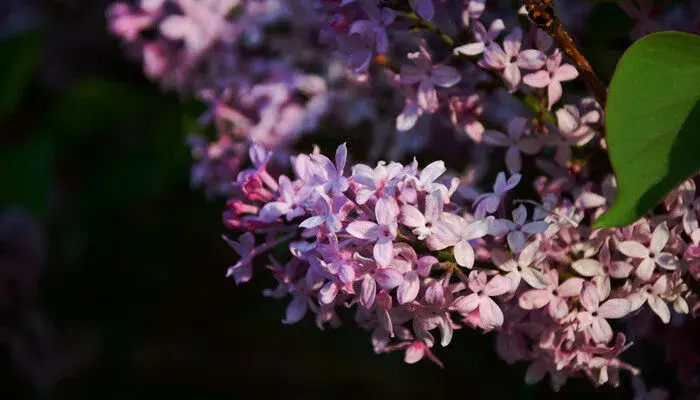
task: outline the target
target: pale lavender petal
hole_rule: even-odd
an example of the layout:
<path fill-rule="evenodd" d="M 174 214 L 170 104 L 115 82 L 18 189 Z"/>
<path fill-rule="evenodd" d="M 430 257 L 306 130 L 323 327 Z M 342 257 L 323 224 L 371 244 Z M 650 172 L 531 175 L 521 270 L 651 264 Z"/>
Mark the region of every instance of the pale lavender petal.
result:
<path fill-rule="evenodd" d="M 482 298 L 481 303 L 479 307 L 479 316 L 482 322 L 487 329 L 492 329 L 498 327 L 502 325 L 504 321 L 504 317 L 502 312 L 498 305 L 489 297 L 484 297 L 486 298 Z"/>
<path fill-rule="evenodd" d="M 474 250 L 471 246 L 468 241 L 464 240 L 460 240 L 454 247 L 454 256 L 456 261 L 460 266 L 468 268 L 472 268 L 474 264 L 475 258 Z"/>
<path fill-rule="evenodd" d="M 418 90 L 417 97 L 419 105 L 430 112 L 438 109 L 439 105 L 437 97 L 437 93 L 433 84 L 430 79 L 423 79 L 420 84 Z"/>
<path fill-rule="evenodd" d="M 433 68 L 431 73 L 432 81 L 434 85 L 447 88 L 453 86 L 458 83 L 461 79 L 459 72 L 454 68 L 442 65 L 438 65 Z"/>
<path fill-rule="evenodd" d="M 506 55 L 510 57 L 516 56 L 520 51 L 522 40 L 523 35 L 523 31 L 518 27 L 516 27 L 504 38 L 503 47 Z"/>
<path fill-rule="evenodd" d="M 390 290 L 397 287 L 403 283 L 403 275 L 398 270 L 391 268 L 379 268 L 375 273 L 374 278 L 381 287 L 386 290 Z"/>
<path fill-rule="evenodd" d="M 559 81 L 554 80 L 549 84 L 548 89 L 548 103 L 549 109 L 561 99 L 563 91 L 563 89 Z"/>
<path fill-rule="evenodd" d="M 443 161 L 435 161 L 427 166 L 422 170 L 420 174 L 419 179 L 421 183 L 426 184 L 433 182 L 439 177 L 447 170 Z"/>
<path fill-rule="evenodd" d="M 369 275 L 365 275 L 362 282 L 360 290 L 360 301 L 363 306 L 368 309 L 371 309 L 375 299 L 376 295 L 376 283 L 374 279 Z"/>
<path fill-rule="evenodd" d="M 377 241 L 373 249 L 373 254 L 374 258 L 379 265 L 383 267 L 387 267 L 391 262 L 393 258 L 393 242 L 390 238 L 384 237 L 380 237 Z"/>
<path fill-rule="evenodd" d="M 649 281 L 653 274 L 655 267 L 655 261 L 649 258 L 645 258 L 639 265 L 635 271 L 635 275 L 644 281 Z"/>
<path fill-rule="evenodd" d="M 480 304 L 480 299 L 478 294 L 472 293 L 473 294 L 456 299 L 453 303 L 451 307 L 461 314 L 466 315 L 476 309 Z"/>
<path fill-rule="evenodd" d="M 663 268 L 667 270 L 675 270 L 680 266 L 680 262 L 678 258 L 670 253 L 663 252 L 658 254 L 655 260 L 656 264 Z"/>
<path fill-rule="evenodd" d="M 281 323 L 288 324 L 293 324 L 300 321 L 304 316 L 306 314 L 308 305 L 306 299 L 300 296 L 296 296 L 288 306 L 285 313 L 285 318 Z"/>
<path fill-rule="evenodd" d="M 536 234 L 544 232 L 548 227 L 550 223 L 543 221 L 535 221 L 524 225 L 522 228 L 522 231 L 529 234 Z"/>
<path fill-rule="evenodd" d="M 526 310 L 540 309 L 549 303 L 553 297 L 548 290 L 531 290 L 522 294 L 519 298 L 519 303 L 520 307 Z"/>
<path fill-rule="evenodd" d="M 593 284 L 587 281 L 583 283 L 583 286 L 579 297 L 581 303 L 587 311 L 593 312 L 597 310 L 599 306 L 599 299 L 598 295 L 597 290 Z"/>
<path fill-rule="evenodd" d="M 522 165 L 522 160 L 520 151 L 519 147 L 515 146 L 511 146 L 507 151 L 506 156 L 506 164 L 510 173 L 516 173 L 521 171 Z"/>
<path fill-rule="evenodd" d="M 408 364 L 412 364 L 417 362 L 421 360 L 424 356 L 426 347 L 422 342 L 415 342 L 408 346 L 405 352 L 404 361 Z"/>
<path fill-rule="evenodd" d="M 652 235 L 649 250 L 654 253 L 660 253 L 666 245 L 669 239 L 670 235 L 669 229 L 665 221 L 663 223 L 657 226 Z"/>
<path fill-rule="evenodd" d="M 656 296 L 649 296 L 647 301 L 650 307 L 660 318 L 664 323 L 668 323 L 670 320 L 670 310 L 668 306 L 660 297 Z"/>
<path fill-rule="evenodd" d="M 454 49 L 454 54 L 462 54 L 466 55 L 473 56 L 483 53 L 485 49 L 485 42 L 474 42 L 476 43 L 471 43 L 460 46 Z"/>
<path fill-rule="evenodd" d="M 397 290 L 397 299 L 400 304 L 405 304 L 415 299 L 419 293 L 420 285 L 419 277 L 415 271 L 411 270 L 406 273 L 403 277 L 403 281 Z"/>
<path fill-rule="evenodd" d="M 582 259 L 574 262 L 571 266 L 573 269 L 581 275 L 587 277 L 591 277 L 602 274 L 603 270 L 601 264 L 597 260 L 591 259 Z"/>
<path fill-rule="evenodd" d="M 575 67 L 569 64 L 564 64 L 555 71 L 553 75 L 553 79 L 560 81 L 567 81 L 572 80 L 577 78 L 579 74 Z"/>
<path fill-rule="evenodd" d="M 501 275 L 495 275 L 486 285 L 482 292 L 488 296 L 498 296 L 504 294 L 508 292 L 510 288 L 510 281 Z"/>
<path fill-rule="evenodd" d="M 618 250 L 625 255 L 629 257 L 642 258 L 647 258 L 649 255 L 649 250 L 645 246 L 638 242 L 634 241 L 625 241 L 618 244 Z"/>
<path fill-rule="evenodd" d="M 410 205 L 405 205 L 401 207 L 401 213 L 400 217 L 401 223 L 407 226 L 412 228 L 416 228 L 425 225 L 426 221 L 424 216 L 417 207 Z"/>
<path fill-rule="evenodd" d="M 549 283 L 547 277 L 538 270 L 528 267 L 522 267 L 519 276 L 530 286 L 535 289 L 543 289 L 547 287 Z"/>
<path fill-rule="evenodd" d="M 573 277 L 568 279 L 558 286 L 557 290 L 560 297 L 571 297 L 578 296 L 582 289 L 584 281 L 583 278 Z"/>
<path fill-rule="evenodd" d="M 604 318 L 609 319 L 614 319 L 621 318 L 627 315 L 630 311 L 631 306 L 629 301 L 625 299 L 611 299 L 601 304 L 598 310 L 598 315 Z"/>
<path fill-rule="evenodd" d="M 511 231 L 507 237 L 507 241 L 509 246 L 513 253 L 518 254 L 525 245 L 525 237 L 522 231 Z"/>
<path fill-rule="evenodd" d="M 362 239 L 368 239 L 372 240 L 377 238 L 378 235 L 377 230 L 378 225 L 376 223 L 369 221 L 353 221 L 347 226 L 346 231 L 354 237 Z"/>
<path fill-rule="evenodd" d="M 543 88 L 548 86 L 551 82 L 550 75 L 547 71 L 541 70 L 534 73 L 528 74 L 523 77 L 523 82 L 529 86 L 536 88 Z"/>
<path fill-rule="evenodd" d="M 608 343 L 612 339 L 613 335 L 612 329 L 609 324 L 604 318 L 598 317 L 594 317 L 590 326 L 589 331 L 594 341 L 598 343 Z"/>

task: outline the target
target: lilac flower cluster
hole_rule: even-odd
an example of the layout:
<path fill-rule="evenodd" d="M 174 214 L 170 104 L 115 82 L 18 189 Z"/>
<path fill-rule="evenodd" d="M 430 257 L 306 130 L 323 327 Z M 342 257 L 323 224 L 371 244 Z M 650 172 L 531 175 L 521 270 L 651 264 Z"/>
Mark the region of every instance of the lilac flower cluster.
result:
<path fill-rule="evenodd" d="M 283 323 L 295 323 L 312 312 L 319 327 L 340 325 L 339 308 L 352 308 L 358 325 L 372 332 L 372 344 L 377 354 L 402 350 L 408 364 L 426 357 L 441 366 L 434 345 L 448 346 L 456 329 L 467 327 L 497 334 L 497 353 L 508 363 L 527 362 L 526 382 L 535 383 L 547 376 L 556 390 L 570 378 L 585 377 L 595 384 L 618 384 L 621 369 L 637 374 L 639 370 L 619 358 L 641 331 L 614 331 L 610 321 L 621 320 L 631 326 L 651 312 L 661 324 L 682 323 L 700 312 L 697 289 L 700 279 L 700 207 L 694 179 L 684 183 L 648 216 L 625 228 L 596 230 L 591 226 L 614 202 L 616 183 L 609 167 L 597 161 L 606 155 L 604 113 L 596 102 L 567 87 L 579 74 L 545 33 L 518 18 L 518 10 L 487 7 L 484 1 L 442 2 L 433 1 L 321 0 L 315 2 L 180 0 L 142 1 L 139 9 L 118 2 L 110 11 L 111 28 L 142 55 L 148 75 L 185 93 L 192 93 L 212 105 L 201 121 L 217 126 L 217 140 L 210 142 L 200 135 L 190 139 L 194 157 L 193 181 L 228 199 L 224 220 L 226 226 L 244 234 L 226 241 L 241 258 L 226 273 L 241 284 L 251 279 L 254 268 L 272 248 L 289 247 L 288 260 L 269 258 L 266 263 L 279 285 L 264 295 L 291 299 Z M 450 131 L 470 146 L 469 164 L 461 174 L 437 160 L 420 169 L 416 161 L 347 165 L 347 146 L 338 147 L 333 161 L 316 149 L 310 154 L 294 154 L 288 149 L 299 134 L 317 130 L 328 116 L 333 128 L 356 126 L 361 119 L 371 122 L 375 143 L 394 137 L 388 160 L 416 154 L 430 138 Z M 624 2 L 621 7 L 640 22 L 632 35 L 658 29 L 650 24 L 645 1 L 636 7 Z M 583 21 L 591 7 L 562 7 L 561 21 Z M 697 29 L 696 12 L 658 24 Z M 274 27 L 283 20 L 292 32 L 275 36 Z M 278 174 L 289 157 L 294 175 Z M 494 182 L 483 182 L 485 174 L 499 172 Z M 156 37 L 147 39 L 141 33 L 156 27 Z M 575 37 L 584 30 L 572 22 L 570 29 Z M 680 2 L 678 9 L 693 10 L 693 4 Z M 388 158 L 371 151 L 366 159 Z"/>

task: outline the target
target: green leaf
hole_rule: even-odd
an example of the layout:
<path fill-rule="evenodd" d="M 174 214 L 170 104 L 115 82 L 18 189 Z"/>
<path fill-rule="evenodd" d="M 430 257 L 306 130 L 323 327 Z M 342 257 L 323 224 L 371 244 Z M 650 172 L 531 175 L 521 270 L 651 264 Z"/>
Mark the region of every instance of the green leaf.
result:
<path fill-rule="evenodd" d="M 0 85 L 0 120 L 2 120 L 11 113 L 13 112 L 22 95 L 24 89 L 38 69 L 40 63 L 42 50 L 42 35 L 40 31 L 36 30 L 25 33 L 17 36 L 13 36 L 0 40 Z"/>
<path fill-rule="evenodd" d="M 610 160 L 616 175 L 618 187 L 617 198 L 613 207 L 595 223 L 598 228 L 627 225 L 637 220 L 653 207 L 671 190 L 700 169 L 700 158 L 697 153 L 700 148 L 700 36 L 677 32 L 662 32 L 649 35 L 633 44 L 622 57 L 612 80 L 606 112 L 607 131 L 606 136 Z"/>

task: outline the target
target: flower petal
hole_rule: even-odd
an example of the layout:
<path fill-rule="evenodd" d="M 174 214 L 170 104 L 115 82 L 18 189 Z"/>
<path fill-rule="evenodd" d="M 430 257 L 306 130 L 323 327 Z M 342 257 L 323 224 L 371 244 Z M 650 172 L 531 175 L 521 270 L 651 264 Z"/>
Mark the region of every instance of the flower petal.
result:
<path fill-rule="evenodd" d="M 474 250 L 473 249 L 467 240 L 460 240 L 454 247 L 453 251 L 454 255 L 456 261 L 460 266 L 468 268 L 472 268 L 474 264 L 475 258 Z"/>
<path fill-rule="evenodd" d="M 405 304 L 415 299 L 419 293 L 420 285 L 419 277 L 415 271 L 411 270 L 406 273 L 403 277 L 403 281 L 397 290 L 397 299 L 400 304 Z"/>

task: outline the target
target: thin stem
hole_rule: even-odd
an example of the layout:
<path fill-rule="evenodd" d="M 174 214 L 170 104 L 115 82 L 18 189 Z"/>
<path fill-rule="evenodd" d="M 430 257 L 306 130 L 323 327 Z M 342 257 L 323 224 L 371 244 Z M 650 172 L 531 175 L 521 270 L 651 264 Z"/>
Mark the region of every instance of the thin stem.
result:
<path fill-rule="evenodd" d="M 442 41 L 446 43 L 450 48 L 455 48 L 455 41 L 447 34 L 442 31 L 436 26 L 428 21 L 424 20 L 414 12 L 410 11 L 401 13 L 400 15 L 408 19 L 415 21 L 416 25 L 429 31 L 435 34 L 440 37 Z"/>

